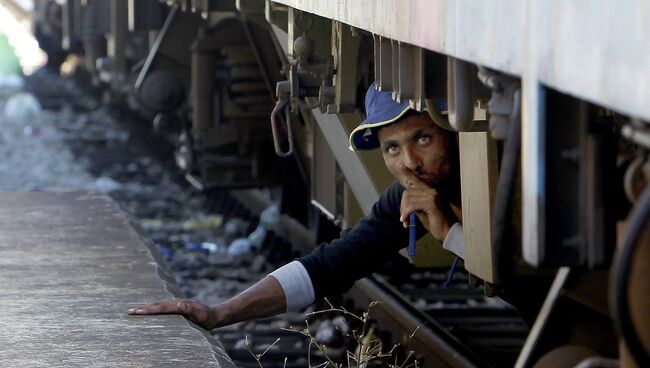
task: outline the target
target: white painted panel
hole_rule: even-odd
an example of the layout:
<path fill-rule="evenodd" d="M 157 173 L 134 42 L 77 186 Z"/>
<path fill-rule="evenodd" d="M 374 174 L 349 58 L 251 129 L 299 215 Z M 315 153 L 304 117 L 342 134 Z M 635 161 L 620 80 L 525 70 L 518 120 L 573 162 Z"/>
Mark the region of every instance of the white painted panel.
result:
<path fill-rule="evenodd" d="M 535 74 L 544 84 L 564 92 L 636 117 L 650 120 L 650 10 L 650 2 L 641 0 L 403 0 L 273 0 L 279 3 L 355 26 L 383 36 L 422 47 L 526 78 L 531 65 L 536 66 Z"/>

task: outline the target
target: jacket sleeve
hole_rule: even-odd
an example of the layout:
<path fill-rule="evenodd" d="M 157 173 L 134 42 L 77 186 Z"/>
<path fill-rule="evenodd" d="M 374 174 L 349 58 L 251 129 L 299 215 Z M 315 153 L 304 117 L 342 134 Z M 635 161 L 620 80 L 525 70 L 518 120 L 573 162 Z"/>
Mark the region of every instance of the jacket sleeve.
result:
<path fill-rule="evenodd" d="M 403 189 L 399 183 L 395 182 L 383 193 L 378 201 L 372 208 L 371 213 L 363 218 L 353 227 L 342 232 L 340 238 L 328 243 L 321 244 L 310 254 L 299 259 L 307 271 L 311 280 L 316 299 L 341 293 L 350 289 L 356 280 L 368 276 L 400 250 L 408 245 L 408 229 L 404 228 L 399 220 L 400 214 L 400 205 Z M 423 236 L 426 230 L 418 223 L 418 237 Z"/>

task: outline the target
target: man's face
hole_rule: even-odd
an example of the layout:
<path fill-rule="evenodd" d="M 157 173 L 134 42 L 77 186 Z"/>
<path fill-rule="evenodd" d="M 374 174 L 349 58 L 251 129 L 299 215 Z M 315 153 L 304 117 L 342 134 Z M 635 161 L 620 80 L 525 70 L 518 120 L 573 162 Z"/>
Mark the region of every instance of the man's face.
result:
<path fill-rule="evenodd" d="M 444 183 L 450 177 L 451 167 L 451 158 L 449 150 L 451 146 L 451 136 L 435 124 L 427 114 L 419 114 L 410 116 L 396 123 L 380 128 L 378 135 L 380 146 L 385 163 L 390 172 L 407 189 L 408 185 L 405 174 L 412 173 L 433 188 Z"/>

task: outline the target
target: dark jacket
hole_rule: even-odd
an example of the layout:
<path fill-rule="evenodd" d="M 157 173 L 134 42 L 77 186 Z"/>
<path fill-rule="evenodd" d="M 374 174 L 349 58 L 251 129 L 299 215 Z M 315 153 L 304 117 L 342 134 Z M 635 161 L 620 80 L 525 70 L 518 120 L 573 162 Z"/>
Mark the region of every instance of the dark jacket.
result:
<path fill-rule="evenodd" d="M 404 190 L 399 182 L 394 182 L 384 192 L 373 206 L 370 214 L 361 219 L 355 226 L 342 232 L 340 238 L 328 243 L 321 244 L 314 252 L 299 259 L 306 269 L 311 279 L 316 299 L 341 293 L 349 290 L 355 281 L 369 275 L 389 259 L 396 256 L 397 252 L 408 245 L 409 233 L 399 220 L 401 198 Z M 418 222 L 417 229 L 419 238 L 426 234 L 426 229 Z"/>

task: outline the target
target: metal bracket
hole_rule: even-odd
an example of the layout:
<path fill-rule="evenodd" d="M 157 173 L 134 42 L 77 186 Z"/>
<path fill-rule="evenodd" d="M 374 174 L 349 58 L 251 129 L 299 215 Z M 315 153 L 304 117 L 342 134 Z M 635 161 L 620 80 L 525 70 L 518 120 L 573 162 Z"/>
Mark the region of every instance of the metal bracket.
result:
<path fill-rule="evenodd" d="M 380 91 L 393 90 L 392 75 L 392 67 L 393 69 L 392 60 L 393 60 L 392 53 L 392 47 L 391 40 L 374 34 L 375 80 Z"/>
<path fill-rule="evenodd" d="M 354 32 L 356 31 L 349 26 L 339 22 L 332 22 L 332 51 L 335 70 L 333 87 L 322 87 L 320 100 L 323 105 L 327 106 L 327 112 L 331 113 L 352 112 L 356 107 L 356 94 L 358 79 L 358 71 L 363 55 L 360 55 L 360 49 L 362 37 Z"/>
<path fill-rule="evenodd" d="M 320 59 L 315 56 L 316 46 L 307 33 L 313 25 L 313 19 L 307 18 L 310 22 L 301 35 L 295 39 L 290 50 L 290 54 L 286 72 L 289 80 L 276 83 L 276 94 L 277 102 L 271 116 L 271 125 L 275 150 L 277 155 L 281 157 L 290 156 L 293 152 L 293 134 L 291 124 L 292 114 L 298 114 L 300 108 L 311 109 L 323 104 L 324 99 L 332 96 L 332 77 L 334 73 L 333 59 L 331 55 Z M 288 146 L 287 150 L 281 150 L 280 121 L 280 114 L 284 114 L 285 125 L 284 127 L 287 137 Z M 299 16 L 290 11 L 290 36 L 297 30 L 296 21 Z M 305 98 L 317 98 L 315 103 L 308 104 Z"/>
<path fill-rule="evenodd" d="M 474 102 L 475 100 L 472 85 L 472 79 L 474 72 L 474 66 L 467 62 L 450 57 L 448 59 L 448 80 L 447 85 L 448 107 L 448 114 L 450 125 L 457 131 L 467 131 L 471 130 L 474 118 Z"/>
<path fill-rule="evenodd" d="M 281 157 L 288 157 L 294 152 L 290 112 L 287 108 L 290 98 L 290 93 L 291 83 L 287 81 L 277 83 L 276 92 L 277 102 L 271 114 L 271 124 L 274 147 L 276 154 Z M 285 125 L 284 130 L 287 135 L 288 148 L 285 152 L 281 149 L 279 120 L 277 116 L 284 112 Z"/>
<path fill-rule="evenodd" d="M 478 77 L 483 84 L 491 89 L 491 97 L 488 103 L 489 117 L 489 128 L 493 138 L 499 140 L 503 140 L 507 138 L 510 124 L 519 107 L 515 105 L 520 103 L 515 100 L 515 95 L 521 88 L 519 80 L 503 74 L 495 72 L 483 67 L 479 67 Z"/>

